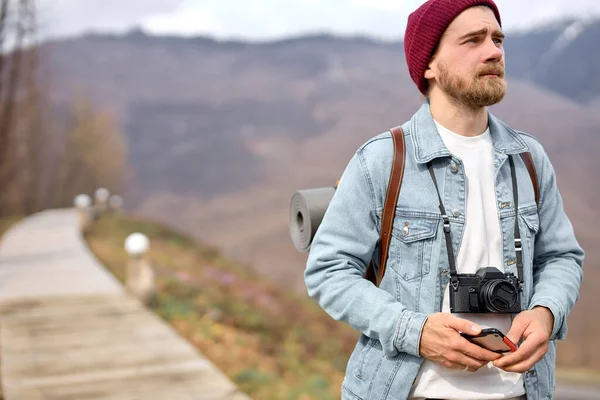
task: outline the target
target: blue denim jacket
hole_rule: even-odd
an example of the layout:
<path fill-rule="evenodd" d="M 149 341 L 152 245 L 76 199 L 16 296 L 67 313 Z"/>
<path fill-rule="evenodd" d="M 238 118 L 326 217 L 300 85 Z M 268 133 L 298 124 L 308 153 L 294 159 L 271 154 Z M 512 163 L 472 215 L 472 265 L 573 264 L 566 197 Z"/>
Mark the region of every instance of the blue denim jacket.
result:
<path fill-rule="evenodd" d="M 379 251 L 379 232 L 393 154 L 391 134 L 387 132 L 374 137 L 358 149 L 345 169 L 333 198 L 315 235 L 308 258 L 305 279 L 308 292 L 331 317 L 349 324 L 361 334 L 348 362 L 342 389 L 343 399 L 406 399 L 423 360 L 418 353 L 421 332 L 427 315 L 441 310 L 443 290 L 449 281 L 449 268 L 438 199 L 425 163 L 432 160 L 441 195 L 450 218 L 454 251 L 458 254 L 465 222 L 466 182 L 461 160 L 450 154 L 438 133 L 426 101 L 416 114 L 403 125 L 406 147 L 405 172 L 395 216 L 386 272 L 379 288 L 363 278 L 372 257 L 377 264 Z M 575 237 L 572 226 L 564 210 L 552 165 L 539 142 L 525 133 L 516 131 L 489 114 L 489 125 L 495 149 L 496 191 L 498 212 L 503 238 L 504 271 L 517 275 L 514 242 L 515 212 L 513 202 L 511 174 L 508 156 L 528 151 L 532 154 L 540 186 L 540 203 L 538 208 L 531 179 L 521 157 L 514 157 L 518 186 L 519 212 L 518 220 L 522 239 L 525 287 L 522 296 L 522 309 L 530 309 L 539 304 L 552 310 L 555 320 L 548 353 L 524 377 L 528 400 L 553 399 L 556 348 L 554 340 L 565 338 L 567 331 L 566 319 L 578 298 L 584 254 Z"/>

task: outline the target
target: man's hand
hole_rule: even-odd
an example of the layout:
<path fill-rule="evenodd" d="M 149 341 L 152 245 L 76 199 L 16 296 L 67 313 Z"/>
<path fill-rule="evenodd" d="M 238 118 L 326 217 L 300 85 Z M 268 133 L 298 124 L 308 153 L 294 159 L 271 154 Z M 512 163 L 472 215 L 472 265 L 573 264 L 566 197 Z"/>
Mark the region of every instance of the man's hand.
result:
<path fill-rule="evenodd" d="M 554 319 L 552 312 L 548 309 L 544 307 L 534 307 L 532 310 L 524 311 L 518 314 L 513 321 L 511 328 L 507 335 L 507 337 L 516 344 L 522 337 L 525 339 L 516 352 L 509 354 L 494 362 L 495 366 L 509 372 L 517 372 L 522 373 L 528 370 L 546 354 L 550 337 L 553 329 Z"/>
<path fill-rule="evenodd" d="M 481 333 L 481 328 L 475 324 L 467 320 L 459 318 L 449 313 L 436 313 L 429 316 L 423 328 L 420 344 L 419 352 L 421 356 L 448 368 L 465 370 L 468 366 L 468 371 L 474 372 L 491 361 L 496 360 L 502 356 L 498 354 L 471 343 L 460 335 L 459 332 L 475 335 Z"/>

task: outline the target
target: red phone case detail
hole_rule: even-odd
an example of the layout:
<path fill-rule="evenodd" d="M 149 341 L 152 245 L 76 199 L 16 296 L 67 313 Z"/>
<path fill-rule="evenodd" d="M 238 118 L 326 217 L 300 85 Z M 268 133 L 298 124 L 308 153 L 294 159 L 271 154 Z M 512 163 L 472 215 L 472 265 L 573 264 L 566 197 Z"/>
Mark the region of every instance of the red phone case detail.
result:
<path fill-rule="evenodd" d="M 512 341 L 506 337 L 503 337 L 503 342 L 509 347 L 511 352 L 515 352 L 517 349 L 516 345 L 512 343 Z"/>

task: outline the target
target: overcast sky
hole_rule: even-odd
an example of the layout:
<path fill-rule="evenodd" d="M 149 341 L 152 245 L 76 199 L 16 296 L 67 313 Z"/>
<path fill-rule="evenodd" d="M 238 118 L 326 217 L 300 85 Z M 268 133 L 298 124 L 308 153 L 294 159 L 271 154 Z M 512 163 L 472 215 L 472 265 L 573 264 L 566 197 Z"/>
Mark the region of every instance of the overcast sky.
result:
<path fill-rule="evenodd" d="M 91 30 L 105 32 L 122 32 L 139 25 L 151 33 L 189 35 L 208 34 L 218 38 L 243 38 L 253 40 L 265 40 L 293 36 L 304 33 L 327 32 L 345 35 L 362 34 L 385 39 L 397 39 L 403 36 L 408 14 L 421 4 L 424 0 L 40 0 L 39 17 L 43 36 L 69 36 Z M 501 12 L 504 30 L 522 29 L 569 15 L 581 18 L 600 18 L 600 0 L 495 0 Z"/>

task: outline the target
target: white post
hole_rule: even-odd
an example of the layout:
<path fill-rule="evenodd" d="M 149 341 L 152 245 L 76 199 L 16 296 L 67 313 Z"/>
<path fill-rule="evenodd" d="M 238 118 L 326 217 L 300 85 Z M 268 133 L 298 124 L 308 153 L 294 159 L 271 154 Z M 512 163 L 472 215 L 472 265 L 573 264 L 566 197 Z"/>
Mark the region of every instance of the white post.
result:
<path fill-rule="evenodd" d="M 97 217 L 103 215 L 107 211 L 108 203 L 107 205 L 110 194 L 106 188 L 98 188 L 95 193 L 95 211 Z"/>
<path fill-rule="evenodd" d="M 108 202 L 109 208 L 112 212 L 118 213 L 121 209 L 123 204 L 123 199 L 121 196 L 117 195 L 111 195 Z"/>
<path fill-rule="evenodd" d="M 126 238 L 125 243 L 125 249 L 130 257 L 126 268 L 125 281 L 125 287 L 146 304 L 150 301 L 155 293 L 154 270 L 147 259 L 146 255 L 149 249 L 149 239 L 144 235 L 140 233 L 133 233 Z"/>
<path fill-rule="evenodd" d="M 77 210 L 78 217 L 80 230 L 83 232 L 89 227 L 91 216 L 91 208 L 92 200 L 88 195 L 84 194 L 78 194 L 74 199 L 74 205 Z"/>

